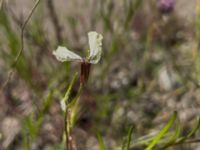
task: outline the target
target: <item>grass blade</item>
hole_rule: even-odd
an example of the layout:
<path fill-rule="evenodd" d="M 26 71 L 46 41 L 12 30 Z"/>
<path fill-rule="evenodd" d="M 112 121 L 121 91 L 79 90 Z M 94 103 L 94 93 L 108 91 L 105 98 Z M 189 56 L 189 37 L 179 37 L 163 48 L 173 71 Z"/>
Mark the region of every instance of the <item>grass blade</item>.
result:
<path fill-rule="evenodd" d="M 194 135 L 200 127 L 200 120 L 199 118 L 196 126 L 196 127 L 191 130 L 191 131 L 187 136 L 187 138 L 189 138 L 193 136 L 194 136 Z"/>
<path fill-rule="evenodd" d="M 177 114 L 177 112 L 174 112 L 172 116 L 169 121 L 160 132 L 160 133 L 153 138 L 153 140 L 145 150 L 152 150 L 155 146 L 165 134 L 173 124 L 176 118 Z"/>
<path fill-rule="evenodd" d="M 97 129 L 96 133 L 100 147 L 100 150 L 106 150 L 105 145 L 103 141 L 103 139 L 98 130 Z"/>
<path fill-rule="evenodd" d="M 162 150 L 166 149 L 175 143 L 179 136 L 180 136 L 181 132 L 180 122 L 178 122 L 176 126 L 176 130 L 175 133 L 169 141 L 169 142 L 165 144 L 165 145 L 160 148 L 160 150 Z"/>
<path fill-rule="evenodd" d="M 176 144 L 182 143 L 189 138 L 193 136 L 194 136 L 194 135 L 200 127 L 200 119 L 198 119 L 197 125 L 194 127 L 196 128 L 194 128 L 190 131 L 186 137 L 179 138 L 176 142 Z"/>
<path fill-rule="evenodd" d="M 133 127 L 130 127 L 129 131 L 128 132 L 127 143 L 126 150 L 129 150 L 130 148 L 131 138 L 133 131 Z"/>

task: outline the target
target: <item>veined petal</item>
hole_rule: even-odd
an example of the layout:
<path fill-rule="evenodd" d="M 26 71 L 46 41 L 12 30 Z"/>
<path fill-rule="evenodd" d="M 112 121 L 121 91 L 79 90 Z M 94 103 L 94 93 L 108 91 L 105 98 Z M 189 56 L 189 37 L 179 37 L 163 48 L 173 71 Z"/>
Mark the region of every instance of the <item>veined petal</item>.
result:
<path fill-rule="evenodd" d="M 62 62 L 67 61 L 80 61 L 78 62 L 82 61 L 82 58 L 80 56 L 69 50 L 65 47 L 59 46 L 54 52 L 53 50 L 53 54 L 57 59 L 58 60 Z"/>
<path fill-rule="evenodd" d="M 102 35 L 98 33 L 93 31 L 94 32 L 90 32 L 88 33 L 89 45 L 90 49 L 89 60 L 90 63 L 94 64 L 98 63 L 101 57 L 102 51 L 102 41 L 103 37 Z"/>

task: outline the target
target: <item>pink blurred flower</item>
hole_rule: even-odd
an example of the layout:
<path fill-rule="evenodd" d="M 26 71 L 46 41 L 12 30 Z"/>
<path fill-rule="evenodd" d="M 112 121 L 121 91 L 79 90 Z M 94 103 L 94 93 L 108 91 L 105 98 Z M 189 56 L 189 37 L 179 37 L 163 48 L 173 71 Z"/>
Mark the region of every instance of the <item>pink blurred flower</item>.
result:
<path fill-rule="evenodd" d="M 173 10 L 175 6 L 175 0 L 158 0 L 158 6 L 159 10 L 163 13 L 170 13 L 172 10 L 173 12 Z"/>

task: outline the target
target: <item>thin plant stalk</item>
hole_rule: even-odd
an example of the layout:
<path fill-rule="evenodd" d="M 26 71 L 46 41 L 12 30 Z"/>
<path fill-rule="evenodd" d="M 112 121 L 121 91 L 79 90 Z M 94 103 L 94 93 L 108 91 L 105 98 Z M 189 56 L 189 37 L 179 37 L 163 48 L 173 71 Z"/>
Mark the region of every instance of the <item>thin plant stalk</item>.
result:
<path fill-rule="evenodd" d="M 17 63 L 20 58 L 21 55 L 24 50 L 24 32 L 27 25 L 32 16 L 35 11 L 41 0 L 37 0 L 35 3 L 35 4 L 31 10 L 28 16 L 22 26 L 21 31 L 21 47 L 17 55 L 14 60 L 14 61 L 11 66 L 12 68 L 10 69 L 14 68 L 15 68 L 15 67 Z M 6 87 L 10 80 L 14 72 L 14 70 L 11 70 L 10 71 L 8 74 L 7 80 L 6 80 L 0 90 L 2 90 Z"/>
<path fill-rule="evenodd" d="M 66 108 L 64 114 L 64 130 L 66 131 L 64 131 L 66 143 L 65 142 L 66 148 L 68 150 L 73 150 L 73 139 L 71 135 L 71 132 L 75 123 L 76 117 L 78 112 L 79 100 L 81 94 L 83 90 L 83 85 L 81 82 L 79 88 L 77 95 L 72 101 L 72 102 L 69 103 L 68 99 L 66 102 Z M 73 80 L 72 82 L 74 82 Z"/>

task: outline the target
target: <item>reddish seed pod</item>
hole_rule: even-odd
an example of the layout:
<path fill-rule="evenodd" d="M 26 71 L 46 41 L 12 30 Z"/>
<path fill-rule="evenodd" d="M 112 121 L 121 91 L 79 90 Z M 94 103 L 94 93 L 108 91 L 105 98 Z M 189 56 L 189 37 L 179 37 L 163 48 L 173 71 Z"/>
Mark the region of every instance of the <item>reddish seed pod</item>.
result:
<path fill-rule="evenodd" d="M 84 60 L 81 64 L 81 69 L 80 78 L 80 82 L 83 84 L 87 82 L 89 77 L 90 72 L 90 68 L 91 64 L 85 61 Z"/>

